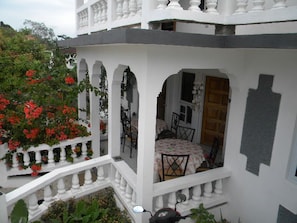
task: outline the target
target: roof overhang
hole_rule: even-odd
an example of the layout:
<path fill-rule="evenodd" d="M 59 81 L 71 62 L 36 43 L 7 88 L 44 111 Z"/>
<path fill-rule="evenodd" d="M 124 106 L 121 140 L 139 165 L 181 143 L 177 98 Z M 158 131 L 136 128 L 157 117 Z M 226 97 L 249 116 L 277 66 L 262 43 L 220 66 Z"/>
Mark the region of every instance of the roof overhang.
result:
<path fill-rule="evenodd" d="M 132 29 L 124 29 L 117 29 L 95 33 L 79 36 L 75 38 L 59 41 L 59 46 L 62 48 L 79 47 L 99 45 L 118 44 L 145 44 L 162 45 L 183 46 L 198 47 L 221 48 L 261 48 L 284 49 L 297 49 L 297 33 L 281 34 L 271 34 L 249 35 L 210 35 L 186 33 L 168 31 L 156 30 Z"/>

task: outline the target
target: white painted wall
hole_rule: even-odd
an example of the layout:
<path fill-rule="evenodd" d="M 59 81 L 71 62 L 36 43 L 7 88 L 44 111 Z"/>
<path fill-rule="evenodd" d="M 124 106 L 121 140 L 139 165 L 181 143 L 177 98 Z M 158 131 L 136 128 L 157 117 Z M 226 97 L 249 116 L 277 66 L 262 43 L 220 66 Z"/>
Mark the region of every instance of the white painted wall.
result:
<path fill-rule="evenodd" d="M 243 223 L 267 223 L 276 222 L 279 205 L 283 205 L 293 213 L 297 214 L 297 185 L 287 179 L 287 173 L 294 135 L 297 111 L 297 103 L 296 99 L 297 91 L 297 65 L 296 61 L 297 55 L 297 50 L 242 49 L 218 49 L 171 46 L 112 45 L 108 46 L 78 48 L 78 58 L 85 58 L 90 68 L 96 60 L 101 61 L 105 67 L 108 75 L 109 91 L 111 91 L 114 79 L 114 73 L 119 65 L 128 65 L 136 76 L 139 93 L 139 125 L 138 154 L 137 191 L 140 195 L 137 199 L 137 203 L 143 205 L 146 209 L 151 210 L 151 199 L 153 184 L 153 159 L 155 136 L 156 99 L 161 89 L 165 79 L 185 68 L 199 70 L 217 69 L 224 73 L 229 78 L 232 95 L 226 133 L 225 166 L 233 172 L 227 190 L 230 195 L 230 201 L 224 209 L 224 216 L 233 222 L 237 222 L 239 217 Z M 247 94 L 250 88 L 257 89 L 259 74 L 267 74 L 274 75 L 273 91 L 281 94 L 281 101 L 272 155 L 270 166 L 260 165 L 259 177 L 246 171 L 246 157 L 240 153 L 241 139 Z M 110 128 L 109 135 L 112 139 L 109 143 L 110 152 L 117 154 L 120 148 L 119 135 L 119 120 L 113 106 L 109 106 L 109 116 Z M 168 98 L 167 109 L 173 109 L 174 98 Z M 176 82 L 172 81 L 170 77 L 168 86 L 175 87 Z"/>

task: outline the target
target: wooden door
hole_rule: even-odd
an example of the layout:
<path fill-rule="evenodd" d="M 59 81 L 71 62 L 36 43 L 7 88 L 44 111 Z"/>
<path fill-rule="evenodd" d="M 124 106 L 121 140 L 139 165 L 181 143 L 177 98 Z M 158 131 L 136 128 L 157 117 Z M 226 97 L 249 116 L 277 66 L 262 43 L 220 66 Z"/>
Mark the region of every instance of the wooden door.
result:
<path fill-rule="evenodd" d="M 214 137 L 219 137 L 220 148 L 222 146 L 224 138 L 224 133 L 226 121 L 227 110 L 229 98 L 229 81 L 228 79 L 206 76 L 205 91 L 204 105 L 202 126 L 201 137 L 201 144 L 207 145 L 211 146 L 213 141 Z"/>
<path fill-rule="evenodd" d="M 157 118 L 160 119 L 164 120 L 165 118 L 165 111 L 166 95 L 166 80 L 163 85 L 162 90 L 159 95 L 157 99 Z"/>

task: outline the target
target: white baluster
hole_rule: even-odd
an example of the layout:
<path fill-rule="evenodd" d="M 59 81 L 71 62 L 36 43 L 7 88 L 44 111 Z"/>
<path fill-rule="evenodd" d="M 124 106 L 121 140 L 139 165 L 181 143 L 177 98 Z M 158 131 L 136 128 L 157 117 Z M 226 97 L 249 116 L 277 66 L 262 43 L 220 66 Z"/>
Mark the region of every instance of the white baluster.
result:
<path fill-rule="evenodd" d="M 35 159 L 36 163 L 41 163 L 41 151 L 36 151 L 35 154 Z"/>
<path fill-rule="evenodd" d="M 123 18 L 127 18 L 129 14 L 129 4 L 128 0 L 124 0 L 123 3 Z"/>
<path fill-rule="evenodd" d="M 87 147 L 86 142 L 83 142 L 82 145 L 82 157 L 87 157 Z"/>
<path fill-rule="evenodd" d="M 248 12 L 259 12 L 264 11 L 264 8 L 265 0 L 253 0 L 253 8 Z"/>
<path fill-rule="evenodd" d="M 142 13 L 142 0 L 137 0 L 137 14 L 141 15 Z"/>
<path fill-rule="evenodd" d="M 183 202 L 184 205 L 186 205 L 190 202 L 188 201 L 189 199 L 189 189 L 187 188 L 182 190 L 182 195 L 183 193 L 186 197 L 186 201 Z"/>
<path fill-rule="evenodd" d="M 72 144 L 71 146 L 71 150 L 72 152 L 71 156 L 73 159 L 73 163 L 77 158 L 77 153 L 75 152 L 76 150 L 76 144 Z"/>
<path fill-rule="evenodd" d="M 275 4 L 274 4 L 272 9 L 277 9 L 286 8 L 287 7 L 286 2 L 286 0 L 274 0 Z"/>
<path fill-rule="evenodd" d="M 62 196 L 63 195 L 65 194 L 66 190 L 65 191 L 65 186 L 64 179 L 62 178 L 58 180 L 57 188 L 58 190 L 58 195 Z"/>
<path fill-rule="evenodd" d="M 214 191 L 216 194 L 220 194 L 219 195 L 223 193 L 222 188 L 223 187 L 222 184 L 222 179 L 218 179 L 215 184 L 215 189 Z"/>
<path fill-rule="evenodd" d="M 62 146 L 60 149 L 60 162 L 62 163 L 66 161 L 66 155 L 65 146 Z"/>
<path fill-rule="evenodd" d="M 49 206 L 53 198 L 52 195 L 52 191 L 50 185 L 49 185 L 45 187 L 44 190 L 44 202 L 43 204 L 47 206 Z"/>
<path fill-rule="evenodd" d="M 126 187 L 125 197 L 129 203 L 130 201 L 131 203 L 132 195 L 132 189 L 130 185 L 128 183 Z"/>
<path fill-rule="evenodd" d="M 177 193 L 173 192 L 169 194 L 168 203 L 168 207 L 173 208 L 175 208 L 176 200 L 176 194 Z"/>
<path fill-rule="evenodd" d="M 237 8 L 235 12 L 232 14 L 242 14 L 247 12 L 246 7 L 247 9 L 248 2 L 247 4 L 248 0 L 237 0 Z"/>
<path fill-rule="evenodd" d="M 103 1 L 102 10 L 102 21 L 105 22 L 107 21 L 107 5 L 106 1 Z"/>
<path fill-rule="evenodd" d="M 79 191 L 80 187 L 78 174 L 73 174 L 72 179 L 72 184 L 71 189 L 72 193 L 77 193 L 75 192 Z"/>
<path fill-rule="evenodd" d="M 126 183 L 126 181 L 123 176 L 122 178 L 121 176 L 120 189 L 123 195 L 125 193 Z"/>
<path fill-rule="evenodd" d="M 203 193 L 204 197 L 208 198 L 212 197 L 212 182 L 207 182 L 209 183 L 205 183 L 204 186 L 204 195 Z"/>
<path fill-rule="evenodd" d="M 201 200 L 201 185 L 198 185 L 194 187 L 193 190 L 192 200 L 196 203 L 200 202 Z"/>
<path fill-rule="evenodd" d="M 85 10 L 85 15 L 84 18 L 85 16 L 84 26 L 88 26 L 88 10 Z"/>
<path fill-rule="evenodd" d="M 97 2 L 96 4 L 92 5 L 93 15 L 93 23 L 95 24 L 99 22 L 99 6 Z"/>
<path fill-rule="evenodd" d="M 155 212 L 164 207 L 163 196 L 158 196 L 156 199 L 155 208 Z"/>
<path fill-rule="evenodd" d="M 136 0 L 130 0 L 129 5 L 129 9 L 130 13 L 129 16 L 132 17 L 136 14 L 137 10 L 137 5 Z"/>
<path fill-rule="evenodd" d="M 92 175 L 90 170 L 86 170 L 85 173 L 84 178 L 85 182 L 84 180 L 84 186 L 88 186 L 92 184 Z"/>
<path fill-rule="evenodd" d="M 38 212 L 38 202 L 36 194 L 33 194 L 29 196 L 29 200 L 28 201 L 29 205 L 28 206 L 29 216 L 32 217 Z"/>
<path fill-rule="evenodd" d="M 133 190 L 132 196 L 131 205 L 134 206 L 136 205 L 136 192 Z"/>
<path fill-rule="evenodd" d="M 118 187 L 120 184 L 120 182 L 121 176 L 118 170 L 116 170 L 115 177 L 115 183 Z"/>
<path fill-rule="evenodd" d="M 117 4 L 116 12 L 117 18 L 117 19 L 121 19 L 123 15 L 123 0 L 116 0 Z"/>
<path fill-rule="evenodd" d="M 189 10 L 192 11 L 201 12 L 201 8 L 200 10 L 199 6 L 201 4 L 201 0 L 190 0 L 190 5 Z"/>
<path fill-rule="evenodd" d="M 24 152 L 23 155 L 23 157 L 24 165 L 27 166 L 30 164 L 30 158 L 28 152 Z"/>
<path fill-rule="evenodd" d="M 54 155 L 52 147 L 49 151 L 48 149 L 48 165 L 50 166 L 54 166 Z"/>
<path fill-rule="evenodd" d="M 171 9 L 182 10 L 184 9 L 180 6 L 179 1 L 180 0 L 170 0 L 170 2 L 167 8 L 167 9 Z"/>
<path fill-rule="evenodd" d="M 206 12 L 212 14 L 218 14 L 218 12 L 216 8 L 217 8 L 217 1 L 219 0 L 207 0 L 206 3 L 207 8 Z"/>
<path fill-rule="evenodd" d="M 158 3 L 157 9 L 161 10 L 166 9 L 167 5 L 167 2 L 169 1 L 165 0 L 157 0 L 159 4 Z"/>
<path fill-rule="evenodd" d="M 17 168 L 19 165 L 16 151 L 14 154 L 13 152 L 12 162 L 12 166 L 13 168 Z"/>
<path fill-rule="evenodd" d="M 97 168 L 97 182 L 103 181 L 105 179 L 104 174 L 104 170 L 102 166 L 98 167 Z"/>

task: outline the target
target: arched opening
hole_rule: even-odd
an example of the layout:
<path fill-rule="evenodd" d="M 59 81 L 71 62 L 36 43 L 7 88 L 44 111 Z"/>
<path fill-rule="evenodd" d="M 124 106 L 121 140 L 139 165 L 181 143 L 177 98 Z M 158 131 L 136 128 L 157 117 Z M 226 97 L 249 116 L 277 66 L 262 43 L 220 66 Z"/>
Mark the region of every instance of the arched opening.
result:
<path fill-rule="evenodd" d="M 137 86 L 137 82 L 136 78 L 134 74 L 130 69 L 128 66 L 124 71 L 122 76 L 121 87 L 121 124 L 122 128 L 121 139 L 121 156 L 126 160 L 128 156 L 131 160 L 134 156 L 133 162 L 129 162 L 131 168 L 136 171 L 137 164 L 136 162 L 137 152 L 138 130 L 138 112 L 139 98 Z"/>

